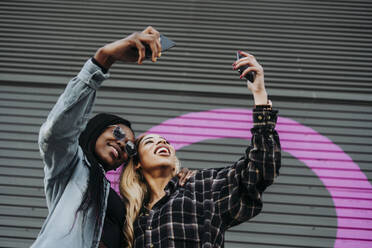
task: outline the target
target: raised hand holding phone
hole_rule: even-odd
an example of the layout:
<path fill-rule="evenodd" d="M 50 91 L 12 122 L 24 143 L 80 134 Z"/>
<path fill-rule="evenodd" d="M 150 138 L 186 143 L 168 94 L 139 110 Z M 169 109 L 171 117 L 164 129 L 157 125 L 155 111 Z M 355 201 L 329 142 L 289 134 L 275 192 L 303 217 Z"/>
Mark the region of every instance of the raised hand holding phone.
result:
<path fill-rule="evenodd" d="M 169 49 L 176 44 L 163 35 L 160 34 L 157 30 L 150 26 L 141 32 L 136 32 L 130 35 L 125 38 L 112 42 L 97 50 L 94 59 L 106 69 L 109 69 L 115 61 L 130 62 L 136 62 L 140 65 L 147 58 L 151 58 L 152 62 L 156 62 L 157 58 L 161 56 L 161 52 Z M 164 47 L 163 49 L 162 44 Z"/>
<path fill-rule="evenodd" d="M 264 105 L 268 104 L 268 99 L 264 81 L 264 72 L 263 67 L 259 64 L 254 56 L 248 53 L 242 51 L 238 51 L 237 56 L 238 56 L 237 60 L 233 64 L 233 70 L 237 70 L 241 73 L 240 78 L 246 77 L 247 81 L 247 85 L 248 89 L 252 92 L 254 97 L 255 105 Z"/>

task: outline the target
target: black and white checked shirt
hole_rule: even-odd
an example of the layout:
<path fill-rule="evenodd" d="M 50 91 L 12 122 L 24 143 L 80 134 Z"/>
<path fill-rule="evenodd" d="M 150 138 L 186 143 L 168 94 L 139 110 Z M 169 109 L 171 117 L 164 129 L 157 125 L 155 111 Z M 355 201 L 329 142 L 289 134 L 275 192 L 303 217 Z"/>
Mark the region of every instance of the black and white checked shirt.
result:
<path fill-rule="evenodd" d="M 224 238 L 224 233 L 228 228 L 246 221 L 260 213 L 262 206 L 261 196 L 266 187 L 272 184 L 274 179 L 278 175 L 281 164 L 281 153 L 279 137 L 276 131 L 274 130 L 277 118 L 277 111 L 264 109 L 264 107 L 260 106 L 253 110 L 254 127 L 251 129 L 252 135 L 251 145 L 247 148 L 244 156 L 231 166 L 219 168 L 200 170 L 182 188 L 178 184 L 178 176 L 174 177 L 165 188 L 166 195 L 153 206 L 152 210 L 142 209 L 134 224 L 134 247 L 141 248 L 161 247 L 166 248 L 174 247 L 181 248 L 213 247 L 217 248 L 223 246 Z"/>

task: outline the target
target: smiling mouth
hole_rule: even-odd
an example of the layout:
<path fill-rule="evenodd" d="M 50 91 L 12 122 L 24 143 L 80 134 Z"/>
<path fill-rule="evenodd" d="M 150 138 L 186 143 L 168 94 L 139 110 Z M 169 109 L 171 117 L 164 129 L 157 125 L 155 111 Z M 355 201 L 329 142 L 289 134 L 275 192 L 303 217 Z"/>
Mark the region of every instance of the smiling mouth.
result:
<path fill-rule="evenodd" d="M 121 157 L 121 152 L 117 150 L 117 148 L 111 145 L 109 145 L 111 150 L 111 154 L 114 160 L 115 159 L 120 159 Z"/>
<path fill-rule="evenodd" d="M 168 147 L 163 146 L 159 146 L 161 147 L 156 148 L 154 152 L 154 154 L 163 155 L 170 155 L 171 153 Z"/>

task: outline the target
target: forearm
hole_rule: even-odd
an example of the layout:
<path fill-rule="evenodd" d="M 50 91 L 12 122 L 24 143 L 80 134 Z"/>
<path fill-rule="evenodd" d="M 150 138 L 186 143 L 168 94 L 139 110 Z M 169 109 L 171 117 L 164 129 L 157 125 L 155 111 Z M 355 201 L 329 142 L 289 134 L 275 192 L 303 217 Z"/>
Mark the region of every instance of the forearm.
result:
<path fill-rule="evenodd" d="M 50 169 L 50 177 L 64 169 L 63 168 L 67 166 L 69 161 L 76 152 L 78 145 L 78 139 L 81 132 L 85 126 L 91 112 L 94 103 L 96 90 L 107 76 L 102 73 L 99 68 L 90 61 L 87 61 L 77 77 L 73 78 L 68 84 L 65 90 L 49 114 L 45 122 L 40 129 L 39 138 L 39 143 L 41 154 L 44 160 L 46 167 Z M 57 163 L 59 168 L 56 169 Z"/>
<path fill-rule="evenodd" d="M 278 175 L 281 164 L 281 149 L 279 137 L 275 129 L 278 111 L 269 109 L 267 104 L 262 106 L 257 106 L 253 111 L 253 118 L 254 126 L 251 130 L 252 134 L 251 145 L 246 151 L 246 155 L 250 165 L 255 167 L 258 171 L 258 179 L 257 186 L 260 191 L 264 191 L 266 187 L 273 183 L 274 179 Z"/>
<path fill-rule="evenodd" d="M 94 58 L 97 63 L 104 68 L 104 70 L 108 71 L 115 62 L 115 59 L 110 55 L 105 47 L 101 47 L 103 48 L 98 49 L 93 58 Z"/>
<path fill-rule="evenodd" d="M 267 93 L 265 89 L 255 92 L 252 92 L 254 100 L 254 102 L 256 106 L 259 105 L 264 105 L 268 104 L 268 97 Z"/>

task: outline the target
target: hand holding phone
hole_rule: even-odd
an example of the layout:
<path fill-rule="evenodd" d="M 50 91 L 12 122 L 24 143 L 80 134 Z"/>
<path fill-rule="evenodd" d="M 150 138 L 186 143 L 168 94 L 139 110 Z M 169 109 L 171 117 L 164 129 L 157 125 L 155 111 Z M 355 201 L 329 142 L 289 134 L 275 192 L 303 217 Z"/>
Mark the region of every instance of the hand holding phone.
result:
<path fill-rule="evenodd" d="M 128 62 L 132 63 L 136 62 L 140 65 L 144 59 L 151 59 L 155 62 L 157 57 L 161 56 L 161 52 L 164 52 L 174 46 L 175 46 L 175 42 L 162 35 L 155 29 L 150 26 L 141 32 L 136 32 L 122 39 L 117 40 L 106 45 L 98 49 L 94 57 L 94 58 L 101 66 L 107 70 L 117 61 Z M 151 44 L 152 49 L 151 49 L 149 44 Z M 154 49 L 154 56 L 152 56 L 153 52 Z M 140 48 L 141 52 L 138 52 Z"/>
<path fill-rule="evenodd" d="M 162 53 L 166 51 L 175 46 L 175 42 L 171 40 L 165 36 L 161 34 L 160 33 L 160 38 L 159 36 L 161 47 L 161 51 Z M 145 58 L 147 59 L 151 59 L 152 55 L 152 51 L 150 47 L 151 46 L 145 45 Z"/>
<path fill-rule="evenodd" d="M 246 79 L 251 82 L 254 82 L 256 74 L 254 71 L 250 71 L 252 72 L 247 73 L 245 76 Z M 239 74 L 240 72 L 240 76 L 249 66 L 250 65 L 245 65 L 243 66 L 242 66 L 238 68 L 237 67 Z M 242 58 L 244 58 L 244 56 L 238 51 L 236 54 L 236 59 L 238 60 Z"/>

